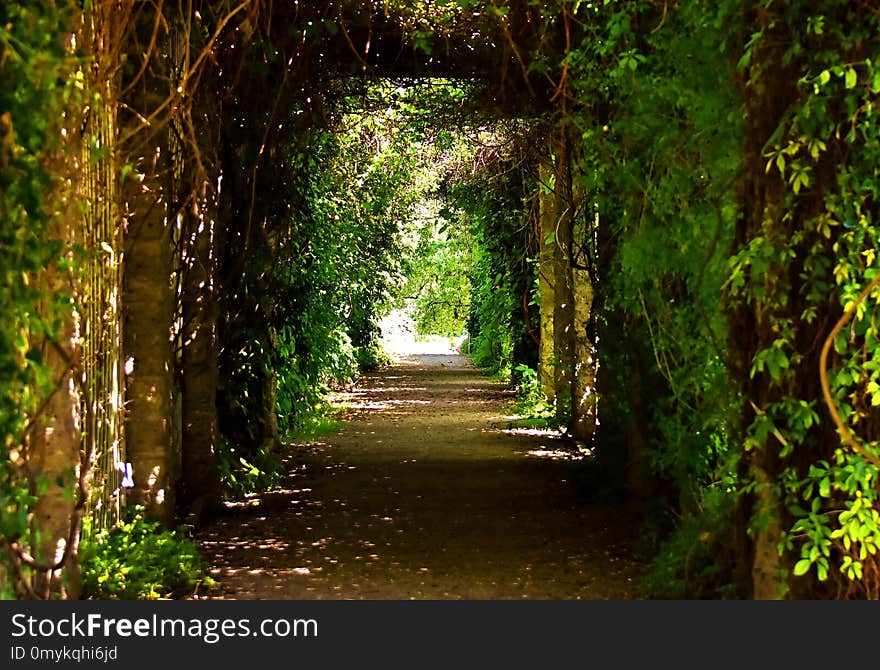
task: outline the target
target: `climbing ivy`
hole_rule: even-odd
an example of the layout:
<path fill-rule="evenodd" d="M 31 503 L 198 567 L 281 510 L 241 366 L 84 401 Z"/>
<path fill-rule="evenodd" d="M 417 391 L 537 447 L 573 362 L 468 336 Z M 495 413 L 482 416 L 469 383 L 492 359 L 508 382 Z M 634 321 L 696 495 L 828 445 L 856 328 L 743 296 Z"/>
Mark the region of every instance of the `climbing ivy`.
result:
<path fill-rule="evenodd" d="M 517 371 L 518 365 L 534 370 L 537 357 L 536 326 L 538 310 L 535 300 L 537 241 L 532 209 L 536 185 L 532 165 L 524 153 L 514 150 L 497 157 L 497 161 L 485 172 L 457 184 L 453 191 L 455 198 L 471 221 L 475 252 L 470 277 L 471 291 L 468 330 L 471 340 L 468 346 L 475 362 L 518 383 L 522 371 Z M 510 129 L 513 134 L 508 138 L 514 147 L 525 143 L 527 135 L 516 136 L 517 129 Z"/>
<path fill-rule="evenodd" d="M 3 288 L 0 292 L 0 440 L 0 544 L 18 540 L 30 527 L 29 513 L 37 492 L 24 471 L 26 438 L 47 396 L 56 389 L 51 370 L 43 364 L 40 343 L 55 334 L 64 296 L 47 296 L 41 277 L 48 267 L 55 267 L 60 257 L 61 241 L 49 241 L 47 233 L 53 210 L 53 178 L 51 161 L 59 145 L 56 120 L 62 108 L 66 89 L 64 78 L 70 58 L 64 49 L 61 27 L 65 19 L 55 3 L 5 2 L 0 8 L 0 274 Z"/>
<path fill-rule="evenodd" d="M 738 61 L 745 87 L 758 106 L 770 103 L 770 88 L 776 86 L 773 107 L 754 111 L 754 125 L 767 133 L 757 139 L 749 159 L 760 162 L 767 191 L 763 203 L 745 199 L 749 238 L 732 258 L 728 292 L 773 325 L 755 324 L 758 335 L 748 372 L 756 406 L 745 447 L 756 453 L 757 468 L 771 479 L 760 496 L 779 501 L 782 532 L 778 540 L 794 576 L 813 574 L 819 583 L 812 592 L 876 598 L 880 592 L 878 490 L 878 379 L 876 251 L 878 247 L 877 210 L 880 125 L 876 108 L 880 86 L 880 16 L 870 3 L 826 2 L 819 8 L 795 1 L 767 3 L 767 11 L 755 15 L 755 28 Z M 807 588 L 801 579 L 788 584 L 800 594 Z"/>

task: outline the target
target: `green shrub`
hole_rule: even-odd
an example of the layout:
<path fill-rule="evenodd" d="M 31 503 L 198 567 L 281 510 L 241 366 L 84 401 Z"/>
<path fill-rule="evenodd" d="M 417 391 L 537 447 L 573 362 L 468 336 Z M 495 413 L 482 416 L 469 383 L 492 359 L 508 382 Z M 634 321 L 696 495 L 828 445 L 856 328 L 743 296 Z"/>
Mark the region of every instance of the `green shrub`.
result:
<path fill-rule="evenodd" d="M 83 598 L 104 600 L 125 599 L 151 600 L 172 597 L 179 597 L 193 592 L 200 584 L 213 585 L 213 580 L 205 574 L 207 566 L 199 553 L 196 543 L 179 532 L 163 528 L 158 522 L 145 520 L 138 510 L 130 521 L 121 523 L 112 530 L 91 534 L 87 523 L 80 546 L 80 558 L 83 588 Z"/>
<path fill-rule="evenodd" d="M 358 369 L 363 372 L 367 372 L 376 370 L 382 367 L 393 363 L 393 359 L 382 347 L 378 342 L 373 341 L 366 345 L 355 350 L 355 356 L 357 363 Z"/>
<path fill-rule="evenodd" d="M 244 451 L 227 438 L 221 434 L 218 440 L 218 464 L 224 493 L 235 498 L 244 496 L 251 493 L 266 491 L 276 485 L 280 480 L 283 470 L 283 466 L 280 460 L 276 455 L 263 451 L 258 451 L 248 458 L 243 455 Z"/>
<path fill-rule="evenodd" d="M 543 395 L 537 371 L 524 364 L 518 364 L 514 370 L 514 376 L 516 380 L 517 410 L 519 414 L 535 417 L 545 415 L 553 408 L 548 406 Z"/>
<path fill-rule="evenodd" d="M 496 375 L 503 378 L 510 378 L 510 354 L 511 344 L 510 337 L 503 324 L 491 324 L 485 327 L 476 335 L 471 338 L 471 353 L 473 363 L 479 367 L 484 368 L 492 375 Z"/>

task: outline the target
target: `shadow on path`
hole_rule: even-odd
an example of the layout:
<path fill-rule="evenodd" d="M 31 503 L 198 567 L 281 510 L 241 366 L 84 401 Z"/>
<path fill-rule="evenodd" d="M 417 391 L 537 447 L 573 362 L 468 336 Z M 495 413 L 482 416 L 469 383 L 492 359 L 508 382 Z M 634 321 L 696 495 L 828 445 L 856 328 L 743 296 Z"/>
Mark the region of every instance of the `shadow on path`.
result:
<path fill-rule="evenodd" d="M 623 515 L 611 506 L 586 502 L 577 496 L 571 483 L 579 463 L 566 458 L 552 435 L 514 435 L 505 430 L 510 393 L 484 377 L 461 356 L 408 356 L 394 366 L 364 377 L 357 388 L 339 398 L 348 419 L 342 429 L 311 444 L 292 448 L 287 488 L 231 505 L 230 513 L 200 532 L 201 546 L 220 585 L 213 597 L 241 599 L 621 599 L 635 596 L 636 580 L 645 567 L 627 557 L 623 544 L 628 532 Z"/>

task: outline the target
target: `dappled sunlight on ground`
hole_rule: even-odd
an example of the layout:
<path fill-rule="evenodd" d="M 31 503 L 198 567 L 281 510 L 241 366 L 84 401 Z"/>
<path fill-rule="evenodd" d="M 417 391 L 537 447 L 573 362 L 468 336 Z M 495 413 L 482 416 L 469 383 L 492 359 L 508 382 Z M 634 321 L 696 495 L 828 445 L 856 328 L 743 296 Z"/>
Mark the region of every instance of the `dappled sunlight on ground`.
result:
<path fill-rule="evenodd" d="M 348 419 L 337 432 L 296 448 L 288 455 L 289 476 L 282 488 L 228 504 L 228 515 L 201 532 L 200 541 L 219 585 L 209 597 L 228 598 L 357 599 L 449 599 L 622 598 L 635 596 L 635 582 L 644 567 L 629 557 L 625 548 L 628 534 L 625 511 L 580 499 L 574 485 L 585 454 L 565 443 L 555 431 L 514 428 L 508 415 L 512 392 L 486 379 L 462 357 L 449 354 L 410 355 L 404 363 L 365 376 L 356 388 L 335 397 Z"/>

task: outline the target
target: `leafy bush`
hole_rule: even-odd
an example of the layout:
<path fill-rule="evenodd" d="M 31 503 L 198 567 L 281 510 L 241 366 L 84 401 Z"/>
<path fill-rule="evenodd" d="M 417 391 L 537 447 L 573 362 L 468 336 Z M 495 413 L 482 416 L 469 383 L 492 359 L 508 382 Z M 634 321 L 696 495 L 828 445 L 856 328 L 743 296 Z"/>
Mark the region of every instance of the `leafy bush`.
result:
<path fill-rule="evenodd" d="M 207 566 L 199 553 L 196 543 L 176 531 L 164 529 L 158 522 L 145 520 L 138 510 L 131 520 L 120 524 L 111 530 L 90 534 L 88 520 L 80 547 L 80 556 L 84 599 L 130 599 L 149 600 L 180 596 L 193 592 L 200 584 L 213 585 L 213 580 L 204 574 Z"/>
<path fill-rule="evenodd" d="M 533 418 L 545 418 L 552 413 L 553 408 L 547 404 L 542 392 L 537 372 L 526 364 L 519 364 L 514 370 L 515 376 L 518 380 L 515 390 L 517 395 L 516 410 L 518 414 Z"/>
<path fill-rule="evenodd" d="M 378 342 L 373 342 L 363 347 L 356 349 L 355 354 L 359 370 L 364 371 L 373 371 L 383 366 L 391 364 L 393 360 Z"/>
<path fill-rule="evenodd" d="M 296 428 L 290 430 L 285 436 L 286 443 L 299 445 L 308 443 L 320 437 L 334 432 L 340 428 L 343 422 L 341 418 L 341 412 L 334 408 L 328 406 L 319 409 L 302 419 Z"/>
<path fill-rule="evenodd" d="M 505 333 L 483 331 L 477 336 L 472 339 L 473 347 L 472 353 L 473 361 L 477 366 L 487 369 L 490 374 L 497 374 L 501 376 L 507 376 L 506 358 L 509 345 L 505 340 Z"/>
<path fill-rule="evenodd" d="M 251 493 L 265 491 L 277 484 L 282 472 L 282 465 L 279 459 L 274 455 L 265 451 L 258 451 L 248 458 L 241 454 L 241 450 L 229 440 L 221 435 L 218 440 L 218 456 L 221 481 L 227 493 L 237 497 Z"/>

